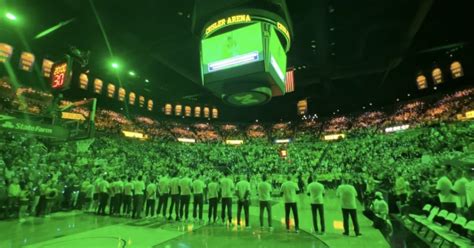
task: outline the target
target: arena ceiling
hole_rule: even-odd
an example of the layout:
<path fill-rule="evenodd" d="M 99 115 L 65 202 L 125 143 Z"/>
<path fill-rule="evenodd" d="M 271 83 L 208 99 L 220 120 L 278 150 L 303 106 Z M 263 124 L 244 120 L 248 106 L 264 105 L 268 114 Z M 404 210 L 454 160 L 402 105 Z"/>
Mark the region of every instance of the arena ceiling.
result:
<path fill-rule="evenodd" d="M 64 53 L 69 45 L 91 51 L 89 69 L 95 74 L 112 81 L 118 76 L 110 68 L 111 57 L 117 58 L 123 68 L 119 76 L 123 85 L 159 102 L 207 104 L 220 108 L 222 119 L 244 121 L 258 119 L 267 120 L 296 119 L 296 102 L 301 99 L 308 98 L 310 113 L 327 116 L 338 110 L 342 113 L 361 111 L 363 106 L 367 108 L 395 103 L 397 98 L 403 100 L 435 92 L 432 88 L 422 93 L 417 91 L 414 79 L 417 72 L 423 70 L 429 73 L 434 64 L 445 66 L 455 57 L 472 64 L 471 32 L 468 28 L 470 14 L 469 1 L 399 0 L 378 1 L 374 0 L 349 1 L 343 0 L 295 0 L 287 1 L 294 32 L 293 44 L 288 56 L 288 65 L 294 67 L 296 91 L 283 97 L 274 98 L 269 104 L 244 110 L 225 105 L 201 86 L 199 66 L 199 37 L 192 32 L 192 17 L 195 0 L 92 1 L 62 0 L 33 1 L 23 0 L 7 1 L 2 0 L 3 9 L 15 10 L 21 21 L 12 32 L 12 27 L 0 27 L 4 37 L 45 56 L 54 57 Z M 70 19 L 74 19 L 71 23 L 39 39 L 33 39 L 40 32 Z M 456 86 L 445 84 L 438 91 Z M 130 69 L 136 73 L 135 78 L 128 75 Z M 24 39 L 15 38 L 21 33 Z M 99 24 L 99 18 L 102 24 L 103 32 Z"/>

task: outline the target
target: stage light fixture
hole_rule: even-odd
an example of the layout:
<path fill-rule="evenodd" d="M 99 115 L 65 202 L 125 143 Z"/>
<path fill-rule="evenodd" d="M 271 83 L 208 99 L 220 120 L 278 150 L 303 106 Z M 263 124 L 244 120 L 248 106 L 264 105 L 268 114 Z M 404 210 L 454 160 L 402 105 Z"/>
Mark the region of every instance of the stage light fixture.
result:
<path fill-rule="evenodd" d="M 8 11 L 5 15 L 7 19 L 14 21 L 18 20 L 17 19 L 17 17 L 13 14 L 9 12 Z"/>

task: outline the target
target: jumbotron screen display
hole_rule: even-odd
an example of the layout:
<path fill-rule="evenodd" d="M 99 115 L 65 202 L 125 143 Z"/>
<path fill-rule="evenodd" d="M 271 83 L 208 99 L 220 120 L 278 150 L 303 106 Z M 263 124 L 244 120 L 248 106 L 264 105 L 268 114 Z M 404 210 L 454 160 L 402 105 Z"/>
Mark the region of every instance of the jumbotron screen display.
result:
<path fill-rule="evenodd" d="M 257 23 L 244 27 L 202 40 L 202 61 L 201 65 L 203 74 L 207 74 L 259 61 L 263 60 L 264 55 L 263 51 L 262 28 L 260 23 Z"/>
<path fill-rule="evenodd" d="M 278 84 L 284 84 L 285 82 L 286 71 L 287 57 L 286 53 L 276 33 L 274 28 L 272 28 L 271 31 L 269 45 L 270 59 L 270 63 L 271 67 L 277 75 L 276 79 Z"/>

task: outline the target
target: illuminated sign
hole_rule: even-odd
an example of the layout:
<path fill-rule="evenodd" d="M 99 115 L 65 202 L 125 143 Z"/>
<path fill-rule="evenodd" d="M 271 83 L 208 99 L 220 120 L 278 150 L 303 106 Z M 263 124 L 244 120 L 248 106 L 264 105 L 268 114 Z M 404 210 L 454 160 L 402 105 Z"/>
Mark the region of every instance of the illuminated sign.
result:
<path fill-rule="evenodd" d="M 474 118 L 474 110 L 470 111 L 469 111 L 465 113 L 465 117 L 468 119 Z"/>
<path fill-rule="evenodd" d="M 387 133 L 400 131 L 408 129 L 411 126 L 407 125 L 400 125 L 402 126 L 397 126 L 385 128 L 385 132 Z"/>
<path fill-rule="evenodd" d="M 125 137 L 141 139 L 146 139 L 148 138 L 147 135 L 146 135 L 142 133 L 135 132 L 129 131 L 122 131 L 122 133 L 123 133 Z"/>
<path fill-rule="evenodd" d="M 343 139 L 345 138 L 345 134 L 334 134 L 330 135 L 325 135 L 323 139 L 326 141 L 334 140 Z"/>
<path fill-rule="evenodd" d="M 291 141 L 291 139 L 277 139 L 276 138 L 275 143 L 279 144 L 288 143 L 292 142 Z"/>
<path fill-rule="evenodd" d="M 43 59 L 42 68 L 43 75 L 44 77 L 49 78 L 51 73 L 51 70 L 53 65 L 53 61 L 45 59 Z"/>
<path fill-rule="evenodd" d="M 225 143 L 229 145 L 240 145 L 244 143 L 244 141 L 242 140 L 226 140 Z"/>
<path fill-rule="evenodd" d="M 69 131 L 63 127 L 44 124 L 40 123 L 36 123 L 29 120 L 20 119 L 10 116 L 0 115 L 0 130 L 5 130 L 9 132 L 29 133 L 34 135 L 54 138 L 61 139 L 66 139 L 69 135 Z"/>
<path fill-rule="evenodd" d="M 13 48 L 9 45 L 4 43 L 0 43 L 0 63 L 3 63 L 7 62 L 10 58 L 13 52 Z"/>
<path fill-rule="evenodd" d="M 189 138 L 179 138 L 177 139 L 179 142 L 188 143 L 195 143 L 196 141 L 195 139 Z"/>
<path fill-rule="evenodd" d="M 51 85 L 52 89 L 60 89 L 64 88 L 65 85 L 67 80 L 68 67 L 68 63 L 67 62 L 63 62 L 61 63 L 55 64 L 51 70 Z"/>
<path fill-rule="evenodd" d="M 225 18 L 223 18 L 209 25 L 205 30 L 205 34 L 206 36 L 215 31 L 221 28 L 226 26 L 235 24 L 251 22 L 252 20 L 250 16 L 251 15 L 240 14 L 242 15 L 236 15 Z"/>
<path fill-rule="evenodd" d="M 257 51 L 246 54 L 240 55 L 226 59 L 212 63 L 208 63 L 208 72 L 214 72 L 220 70 L 226 69 L 228 68 L 237 66 L 254 62 L 259 60 L 259 53 Z"/>
<path fill-rule="evenodd" d="M 26 71 L 30 72 L 32 70 L 34 61 L 35 61 L 35 56 L 31 53 L 26 52 L 22 52 L 20 59 L 20 66 L 19 64 L 20 69 Z"/>
<path fill-rule="evenodd" d="M 277 29 L 281 31 L 286 37 L 289 41 L 290 39 L 290 35 L 288 30 L 282 23 L 278 22 L 277 22 Z"/>
<path fill-rule="evenodd" d="M 61 117 L 62 119 L 79 120 L 84 121 L 85 119 L 85 117 L 81 114 L 77 113 L 65 112 L 61 112 Z"/>

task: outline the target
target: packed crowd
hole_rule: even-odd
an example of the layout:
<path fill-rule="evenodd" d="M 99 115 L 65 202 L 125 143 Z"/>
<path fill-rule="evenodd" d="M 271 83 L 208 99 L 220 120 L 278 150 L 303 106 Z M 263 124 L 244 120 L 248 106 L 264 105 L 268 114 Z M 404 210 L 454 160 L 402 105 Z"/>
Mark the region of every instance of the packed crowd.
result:
<path fill-rule="evenodd" d="M 381 134 L 351 138 L 331 143 L 322 142 L 315 138 L 312 143 L 296 142 L 284 145 L 270 145 L 265 141 L 255 140 L 240 146 L 229 146 L 218 143 L 211 145 L 202 143 L 190 144 L 182 144 L 174 141 L 162 142 L 129 140 L 115 135 L 102 135 L 91 140 L 51 145 L 34 138 L 23 135 L 3 133 L 0 140 L 1 190 L 0 203 L 10 216 L 15 216 L 19 211 L 11 205 L 13 196 L 23 208 L 19 215 L 22 219 L 27 213 L 40 216 L 59 209 L 69 209 L 78 204 L 74 194 L 86 190 L 86 182 L 93 183 L 99 178 L 106 177 L 115 180 L 124 177 L 135 179 L 140 176 L 147 183 L 156 181 L 163 175 L 187 175 L 192 178 L 201 177 L 206 184 L 212 178 L 219 177 L 225 172 L 229 172 L 234 180 L 239 175 L 250 175 L 250 185 L 256 185 L 262 175 L 268 175 L 269 181 L 277 189 L 286 179 L 286 175 L 298 175 L 306 185 L 312 174 L 318 175 L 318 179 L 329 188 L 334 187 L 342 180 L 350 178 L 356 186 L 361 201 L 369 199 L 369 195 L 377 190 L 391 193 L 395 195 L 406 194 L 416 209 L 420 203 L 436 198 L 433 190 L 437 180 L 442 176 L 447 176 L 454 181 L 464 171 L 469 172 L 470 168 L 457 164 L 456 159 L 473 153 L 474 129 L 472 122 L 461 122 L 428 128 L 422 128 L 394 134 Z M 406 185 L 401 190 L 396 182 L 402 178 Z M 282 149 L 287 151 L 287 155 L 283 156 L 279 153 Z M 452 165 L 447 172 L 444 166 L 448 163 Z M 418 189 L 424 189 L 421 196 Z M 414 199 L 422 196 L 424 200 Z M 19 185 L 16 190 L 12 185 Z M 472 166 L 472 161 L 467 164 Z"/>
<path fill-rule="evenodd" d="M 306 118 L 300 122 L 258 123 L 249 124 L 205 122 L 178 121 L 170 119 L 158 121 L 144 116 L 133 116 L 127 117 L 127 111 L 115 111 L 107 109 L 97 109 L 95 124 L 98 131 L 119 134 L 123 130 L 143 133 L 147 136 L 155 139 L 172 140 L 179 138 L 190 138 L 195 139 L 199 142 L 218 142 L 230 139 L 267 139 L 271 140 L 282 139 L 311 140 L 312 137 L 326 134 L 343 133 L 357 135 L 382 131 L 386 128 L 401 125 L 408 125 L 412 127 L 429 125 L 444 122 L 450 122 L 462 119 L 465 113 L 474 109 L 474 88 L 470 87 L 436 98 L 419 99 L 398 104 L 392 113 L 388 111 L 378 111 L 374 109 L 364 112 L 346 116 L 336 116 L 324 119 Z M 27 112 L 34 114 L 43 114 L 50 111 L 47 106 L 51 105 L 52 95 L 40 91 L 22 87 L 14 91 L 6 81 L 2 81 L 0 95 L 0 108 L 8 112 L 14 111 Z M 69 110 L 89 117 L 89 110 L 83 106 Z M 64 106 L 72 102 L 62 100 L 60 106 Z"/>

